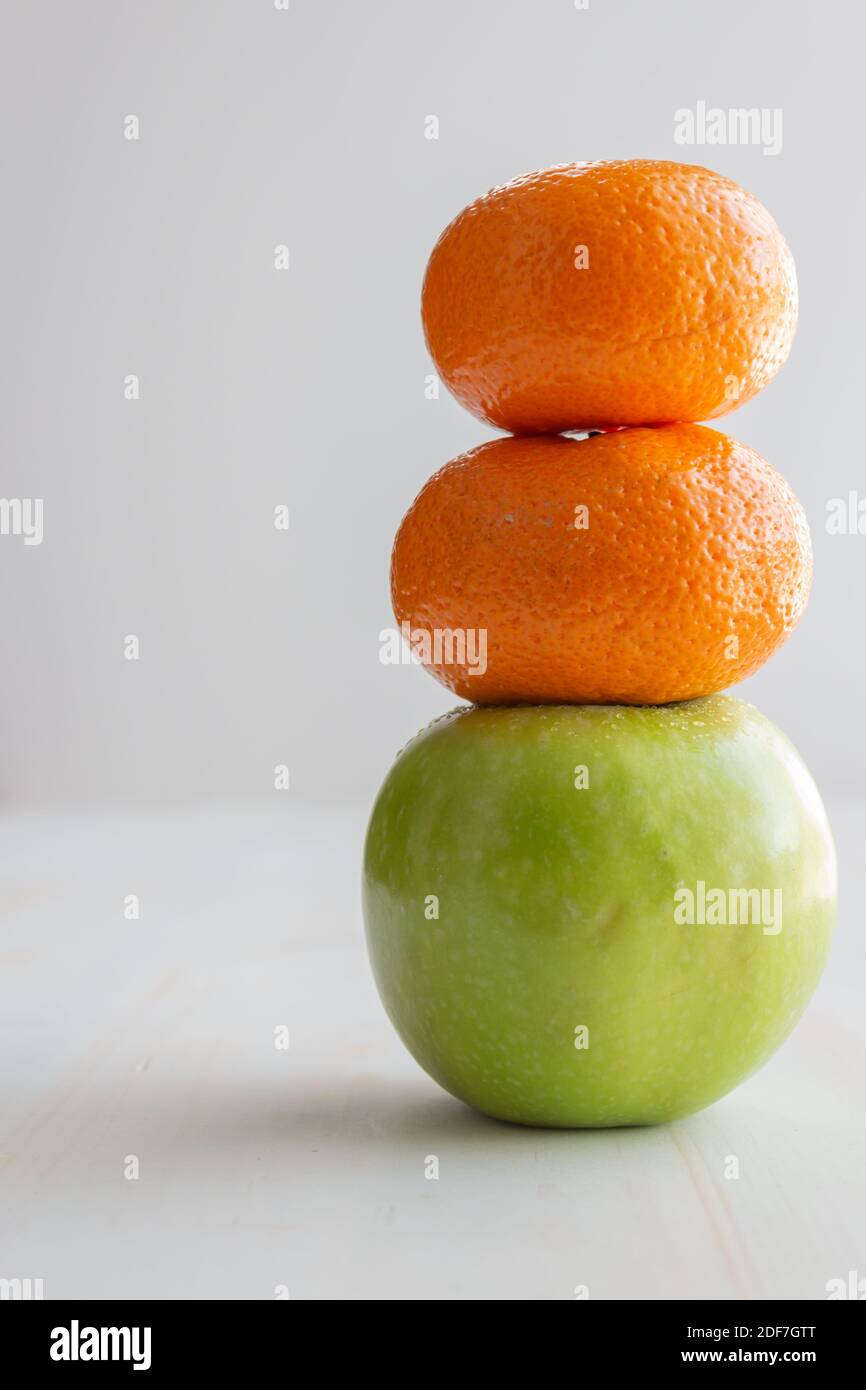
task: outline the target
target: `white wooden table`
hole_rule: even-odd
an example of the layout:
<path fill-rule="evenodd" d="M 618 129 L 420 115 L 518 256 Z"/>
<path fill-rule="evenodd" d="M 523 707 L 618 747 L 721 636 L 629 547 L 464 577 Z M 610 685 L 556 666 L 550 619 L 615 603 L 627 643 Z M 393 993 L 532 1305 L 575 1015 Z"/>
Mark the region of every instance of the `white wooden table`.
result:
<path fill-rule="evenodd" d="M 2 1089 L 0 1096 L 0 1278 L 42 1278 L 46 1296 L 271 1299 L 282 1286 L 295 1299 L 572 1299 L 579 1284 L 594 1298 L 825 1298 L 828 1280 L 866 1274 L 866 1034 L 862 905 L 866 897 L 866 806 L 830 804 L 843 873 L 843 907 L 835 954 L 818 994 L 791 1041 L 764 1071 L 714 1108 L 666 1129 L 571 1133 L 521 1130 L 478 1117 L 440 1091 L 407 1056 L 382 1012 L 367 967 L 359 910 L 359 859 L 367 807 L 298 812 L 276 796 L 266 807 L 130 815 L 6 816 L 0 822 Z M 140 920 L 123 915 L 126 895 L 141 895 Z M 439 1158 L 439 1181 L 425 1179 L 425 1158 Z M 275 1048 L 274 1029 L 288 1026 L 289 1050 Z M 740 1178 L 725 1177 L 728 1156 L 739 1158 Z"/>

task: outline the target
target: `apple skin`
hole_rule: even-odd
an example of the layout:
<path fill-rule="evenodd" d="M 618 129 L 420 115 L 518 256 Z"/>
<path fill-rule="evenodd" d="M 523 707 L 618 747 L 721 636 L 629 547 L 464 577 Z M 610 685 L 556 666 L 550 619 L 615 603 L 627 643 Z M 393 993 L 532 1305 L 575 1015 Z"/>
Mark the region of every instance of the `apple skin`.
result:
<path fill-rule="evenodd" d="M 599 1127 L 663 1123 L 699 1110 L 726 1094 L 770 1057 L 797 1022 L 821 975 L 835 920 L 836 865 L 831 834 L 817 788 L 792 745 L 756 708 L 729 696 L 715 696 L 669 706 L 464 707 L 431 724 L 398 755 L 373 809 L 365 846 L 364 909 L 369 954 L 383 1003 L 399 1035 L 420 1065 L 447 1091 L 490 1116 L 530 1126 Z M 782 930 L 768 935 L 761 925 L 677 925 L 674 893 L 700 880 L 709 888 L 782 890 Z M 588 1047 L 576 1048 L 576 1027 L 588 1027 Z M 589 786 L 577 790 L 575 768 L 588 770 Z"/>

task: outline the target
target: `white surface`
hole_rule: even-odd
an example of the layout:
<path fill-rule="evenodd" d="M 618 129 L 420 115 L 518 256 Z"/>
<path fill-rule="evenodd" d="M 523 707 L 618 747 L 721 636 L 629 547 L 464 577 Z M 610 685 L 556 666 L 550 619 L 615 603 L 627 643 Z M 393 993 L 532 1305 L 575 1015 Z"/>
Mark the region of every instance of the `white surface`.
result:
<path fill-rule="evenodd" d="M 843 873 L 843 913 L 831 966 L 807 1015 L 780 1054 L 762 1073 L 710 1110 L 666 1129 L 550 1133 L 509 1127 L 475 1115 L 440 1091 L 405 1054 L 378 1002 L 367 966 L 359 910 L 359 860 L 367 807 L 318 815 L 296 812 L 276 794 L 271 807 L 139 817 L 8 817 L 0 823 L 2 1014 L 2 1123 L 0 1127 L 0 1277 L 44 1278 L 47 1297 L 270 1298 L 282 1283 L 293 1298 L 568 1299 L 585 1283 L 592 1298 L 824 1297 L 827 1280 L 866 1270 L 864 1082 L 866 1047 L 862 984 L 865 810 L 849 804 L 830 805 Z M 141 921 L 125 921 L 122 901 L 129 892 L 142 896 Z M 132 1153 L 141 1161 L 138 1182 L 124 1179 L 124 1161 Z M 274 1049 L 274 1027 L 290 1027 L 290 1051 Z M 740 1158 L 739 1181 L 723 1176 L 727 1155 Z M 440 1180 L 425 1180 L 425 1157 L 437 1155 Z"/>

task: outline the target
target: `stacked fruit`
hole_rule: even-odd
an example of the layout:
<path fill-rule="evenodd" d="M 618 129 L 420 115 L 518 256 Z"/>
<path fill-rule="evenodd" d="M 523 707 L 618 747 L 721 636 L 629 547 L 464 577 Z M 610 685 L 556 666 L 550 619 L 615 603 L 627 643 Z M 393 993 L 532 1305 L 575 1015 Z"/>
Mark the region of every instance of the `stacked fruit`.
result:
<path fill-rule="evenodd" d="M 570 1126 L 648 1123 L 674 1118 L 713 1102 L 762 1063 L 793 1027 L 820 976 L 835 912 L 835 865 L 827 820 L 810 776 L 785 738 L 752 707 L 716 692 L 756 671 L 792 630 L 805 607 L 811 576 L 810 540 L 804 512 L 785 480 L 749 447 L 695 422 L 722 415 L 764 388 L 788 356 L 798 315 L 792 254 L 768 211 L 738 185 L 705 169 L 648 160 L 564 166 L 520 178 L 469 205 L 443 233 L 430 258 L 422 299 L 427 342 L 442 379 L 471 413 L 511 433 L 456 458 L 426 483 L 399 529 L 392 558 L 392 599 L 401 628 L 436 678 L 474 704 L 436 722 L 402 752 L 379 794 L 367 836 L 364 885 L 368 942 L 377 983 L 394 1024 L 418 1062 L 449 1091 L 492 1115 L 525 1123 Z"/>

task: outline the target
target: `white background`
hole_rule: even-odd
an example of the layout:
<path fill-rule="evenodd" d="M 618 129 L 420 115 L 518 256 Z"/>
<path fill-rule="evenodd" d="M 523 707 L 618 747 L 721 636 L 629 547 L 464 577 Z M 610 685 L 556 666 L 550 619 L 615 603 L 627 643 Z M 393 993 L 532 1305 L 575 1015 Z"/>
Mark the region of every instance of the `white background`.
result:
<path fill-rule="evenodd" d="M 582 13 L 568 0 L 294 0 L 283 14 L 268 0 L 88 0 L 80 5 L 5 3 L 0 81 L 7 118 L 4 218 L 3 496 L 45 497 L 44 545 L 1 544 L 0 648 L 6 655 L 0 749 L 2 788 L 16 802 L 185 800 L 266 793 L 276 761 L 288 763 L 297 800 L 373 795 L 397 748 L 452 701 L 422 670 L 381 666 L 378 632 L 391 622 L 387 567 L 396 526 L 428 475 L 491 434 L 447 396 L 429 402 L 418 299 L 426 257 L 441 229 L 475 195 L 528 169 L 576 159 L 646 156 L 706 162 L 766 201 L 792 245 L 801 284 L 801 322 L 791 359 L 768 390 L 718 424 L 762 453 L 791 480 L 811 520 L 816 562 L 812 601 L 798 632 L 744 692 L 791 736 L 825 790 L 860 788 L 866 771 L 866 745 L 849 717 L 866 699 L 861 613 L 866 537 L 826 535 L 826 502 L 863 486 L 864 467 L 857 433 L 866 363 L 866 278 L 861 261 L 866 189 L 855 159 L 864 137 L 859 10 L 843 3 L 596 0 Z M 674 144 L 675 111 L 708 105 L 782 109 L 782 150 Z M 140 663 L 122 660 L 125 634 L 141 637 Z M 273 507 L 290 505 L 290 533 L 274 532 Z M 123 139 L 123 118 L 132 112 L 142 124 L 138 143 Z M 291 269 L 273 270 L 274 245 L 289 245 Z M 141 400 L 124 400 L 126 374 L 140 375 Z M 424 139 L 426 115 L 439 116 L 440 140 Z"/>
<path fill-rule="evenodd" d="M 864 369 L 862 32 L 859 10 L 846 4 L 593 0 L 583 13 L 568 0 L 292 0 L 287 14 L 264 0 L 86 0 L 82 4 L 6 2 L 0 37 L 4 121 L 2 493 L 44 499 L 44 544 L 0 537 L 0 647 L 5 655 L 0 733 L 0 1023 L 0 1277 L 44 1277 L 48 1295 L 269 1298 L 280 1283 L 295 1297 L 570 1298 L 581 1283 L 596 1297 L 815 1297 L 865 1263 L 863 1182 L 862 840 L 863 574 L 866 537 L 826 534 L 826 503 L 864 485 L 858 430 Z M 793 483 L 811 520 L 817 573 L 809 611 L 789 643 L 742 691 L 794 739 L 826 797 L 840 847 L 844 907 L 834 960 L 804 1023 L 770 1067 L 712 1110 L 665 1130 L 555 1135 L 494 1125 L 447 1098 L 406 1057 L 376 1000 L 363 949 L 357 887 L 364 819 L 396 749 L 453 700 L 421 670 L 380 665 L 390 546 L 401 516 L 430 472 L 490 434 L 444 394 L 430 402 L 417 300 L 426 257 L 441 228 L 470 198 L 523 171 L 563 161 L 638 155 L 704 162 L 742 182 L 774 212 L 796 255 L 801 291 L 800 333 L 783 374 L 755 401 L 717 424 L 765 454 Z M 675 145 L 674 112 L 697 103 L 783 109 L 783 150 Z M 291 791 L 272 791 L 274 764 L 290 766 Z M 123 919 L 123 897 L 141 895 L 141 921 Z M 290 1052 L 274 1051 L 273 1027 L 290 1026 Z M 141 400 L 123 400 L 126 374 L 140 375 Z M 271 524 L 277 503 L 291 508 L 288 535 Z M 140 636 L 141 661 L 122 659 L 128 633 Z M 290 246 L 289 272 L 272 268 L 277 243 Z M 140 1180 L 123 1180 L 125 1155 L 140 1157 Z M 122 138 L 126 115 L 140 117 L 140 141 Z M 439 1183 L 423 1179 L 426 1155 L 440 1157 Z M 723 1178 L 726 1156 L 740 1157 L 740 1181 Z M 428 115 L 440 118 L 439 141 L 423 138 Z"/>

